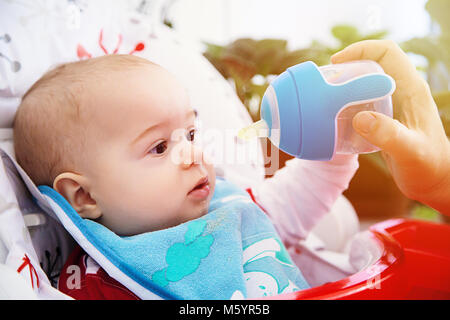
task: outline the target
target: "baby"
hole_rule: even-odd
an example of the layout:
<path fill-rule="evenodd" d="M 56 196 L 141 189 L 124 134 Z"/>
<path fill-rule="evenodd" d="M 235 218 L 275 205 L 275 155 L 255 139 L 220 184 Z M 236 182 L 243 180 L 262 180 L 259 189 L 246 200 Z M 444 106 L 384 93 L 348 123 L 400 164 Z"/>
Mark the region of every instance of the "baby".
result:
<path fill-rule="evenodd" d="M 145 59 L 130 55 L 109 55 L 62 65 L 48 72 L 31 87 L 23 98 L 14 122 L 14 141 L 16 158 L 35 184 L 50 186 L 66 199 L 80 217 L 94 221 L 122 238 L 173 232 L 220 209 L 218 204 L 211 209 L 210 204 L 216 190 L 216 177 L 214 167 L 195 140 L 195 111 L 191 108 L 186 91 L 169 72 Z M 289 246 L 299 241 L 330 208 L 339 194 L 345 189 L 358 166 L 356 156 L 339 156 L 328 162 L 312 162 L 295 159 L 247 197 L 260 199 L 267 215 L 251 200 L 244 206 L 250 206 L 251 214 L 244 210 L 239 215 L 235 212 L 225 214 L 235 215 L 238 227 L 228 233 L 238 231 L 236 260 L 227 251 L 233 251 L 231 245 L 220 243 L 220 235 L 214 234 L 214 246 L 209 242 L 210 254 L 199 263 L 207 265 L 209 256 L 240 262 L 235 266 L 223 262 L 233 280 L 244 285 L 219 298 L 251 298 L 264 295 L 291 292 L 309 287 L 302 274 L 290 259 L 282 242 Z M 122 283 L 111 277 L 78 247 L 67 262 L 59 280 L 59 289 L 76 299 L 135 299 L 139 297 Z M 272 242 L 259 242 L 278 246 L 277 265 L 269 264 L 264 267 L 268 274 L 278 274 L 275 291 L 269 291 L 247 273 L 242 274 L 242 258 L 251 244 L 243 241 L 259 234 L 244 235 L 252 228 L 271 235 Z M 193 275 L 183 277 L 184 286 L 176 287 L 179 282 L 169 282 L 163 267 L 162 272 L 152 274 L 152 281 L 181 298 L 218 298 L 209 295 L 196 279 L 203 279 L 206 275 L 199 272 L 198 278 Z M 68 265 L 79 265 L 82 271 L 82 287 L 70 288 L 65 281 Z M 230 279 L 221 275 L 222 286 L 228 289 Z M 241 271 L 237 280 L 232 268 Z M 162 262 L 166 252 L 161 244 Z M 220 263 L 209 268 L 220 270 Z M 153 247 L 158 249 L 161 245 L 154 242 Z"/>

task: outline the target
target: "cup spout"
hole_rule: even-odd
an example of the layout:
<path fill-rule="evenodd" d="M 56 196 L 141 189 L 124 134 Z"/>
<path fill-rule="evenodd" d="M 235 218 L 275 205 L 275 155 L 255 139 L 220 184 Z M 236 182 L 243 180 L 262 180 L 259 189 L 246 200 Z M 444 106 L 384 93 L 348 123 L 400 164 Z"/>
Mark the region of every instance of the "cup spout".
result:
<path fill-rule="evenodd" d="M 238 133 L 238 137 L 243 140 L 247 141 L 256 138 L 260 138 L 269 137 L 269 128 L 266 121 L 262 119 L 256 122 L 255 122 L 249 126 L 241 129 Z"/>

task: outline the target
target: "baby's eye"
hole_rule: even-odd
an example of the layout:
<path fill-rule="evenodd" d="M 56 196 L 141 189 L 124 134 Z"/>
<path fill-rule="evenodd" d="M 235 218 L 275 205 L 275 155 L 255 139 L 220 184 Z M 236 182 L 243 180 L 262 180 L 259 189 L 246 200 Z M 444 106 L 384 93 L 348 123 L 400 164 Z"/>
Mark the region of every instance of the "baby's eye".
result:
<path fill-rule="evenodd" d="M 165 141 L 163 141 L 149 151 L 150 154 L 161 154 L 165 152 L 167 148 L 167 142 Z"/>
<path fill-rule="evenodd" d="M 194 141 L 195 137 L 195 133 L 196 131 L 197 130 L 193 129 L 192 130 L 191 129 L 187 135 L 188 142 L 189 141 Z"/>

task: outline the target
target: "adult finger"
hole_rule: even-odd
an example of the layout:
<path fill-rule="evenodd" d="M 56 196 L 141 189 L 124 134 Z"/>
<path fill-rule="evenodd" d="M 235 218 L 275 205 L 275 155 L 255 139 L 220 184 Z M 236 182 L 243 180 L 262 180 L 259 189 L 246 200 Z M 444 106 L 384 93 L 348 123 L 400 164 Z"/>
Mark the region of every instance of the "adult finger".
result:
<path fill-rule="evenodd" d="M 372 60 L 378 63 L 383 68 L 385 72 L 389 74 L 397 81 L 411 78 L 412 76 L 417 77 L 418 75 L 414 66 L 409 60 L 407 56 L 395 42 L 390 40 L 365 40 L 350 45 L 341 51 L 333 55 L 331 58 L 331 63 L 341 63 L 356 60 Z"/>
<path fill-rule="evenodd" d="M 416 152 L 418 135 L 415 131 L 409 129 L 398 121 L 380 113 L 369 111 L 362 111 L 355 115 L 352 121 L 353 127 L 361 136 L 374 145 L 380 148 L 391 157 L 397 161 L 401 161 L 404 159 L 411 159 L 411 155 Z"/>
<path fill-rule="evenodd" d="M 360 42 L 354 43 L 331 57 L 332 63 L 342 63 L 354 60 L 372 60 L 378 63 L 386 73 L 393 77 L 396 82 L 396 90 L 392 97 L 396 116 L 409 128 L 417 128 L 424 125 L 431 126 L 435 125 L 437 117 L 429 115 L 438 113 L 437 112 L 429 87 L 424 79 L 419 75 L 414 66 L 409 60 L 407 56 L 396 43 L 390 40 L 366 40 Z M 421 119 L 419 124 L 416 119 Z"/>

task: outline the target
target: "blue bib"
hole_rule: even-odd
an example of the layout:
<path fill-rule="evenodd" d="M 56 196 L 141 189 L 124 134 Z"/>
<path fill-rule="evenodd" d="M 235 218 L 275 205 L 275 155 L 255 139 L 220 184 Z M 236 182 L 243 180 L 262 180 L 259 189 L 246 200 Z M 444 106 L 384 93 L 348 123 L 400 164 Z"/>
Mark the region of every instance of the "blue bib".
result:
<path fill-rule="evenodd" d="M 95 221 L 81 218 L 65 199 L 53 189 L 47 186 L 40 186 L 39 190 L 44 194 L 60 220 L 78 243 L 107 273 L 128 288 L 142 299 L 214 299 L 253 298 L 291 292 L 309 287 L 301 273 L 290 258 L 271 222 L 264 213 L 251 199 L 245 191 L 218 177 L 208 213 L 200 218 L 167 229 L 126 237 L 121 237 Z"/>

